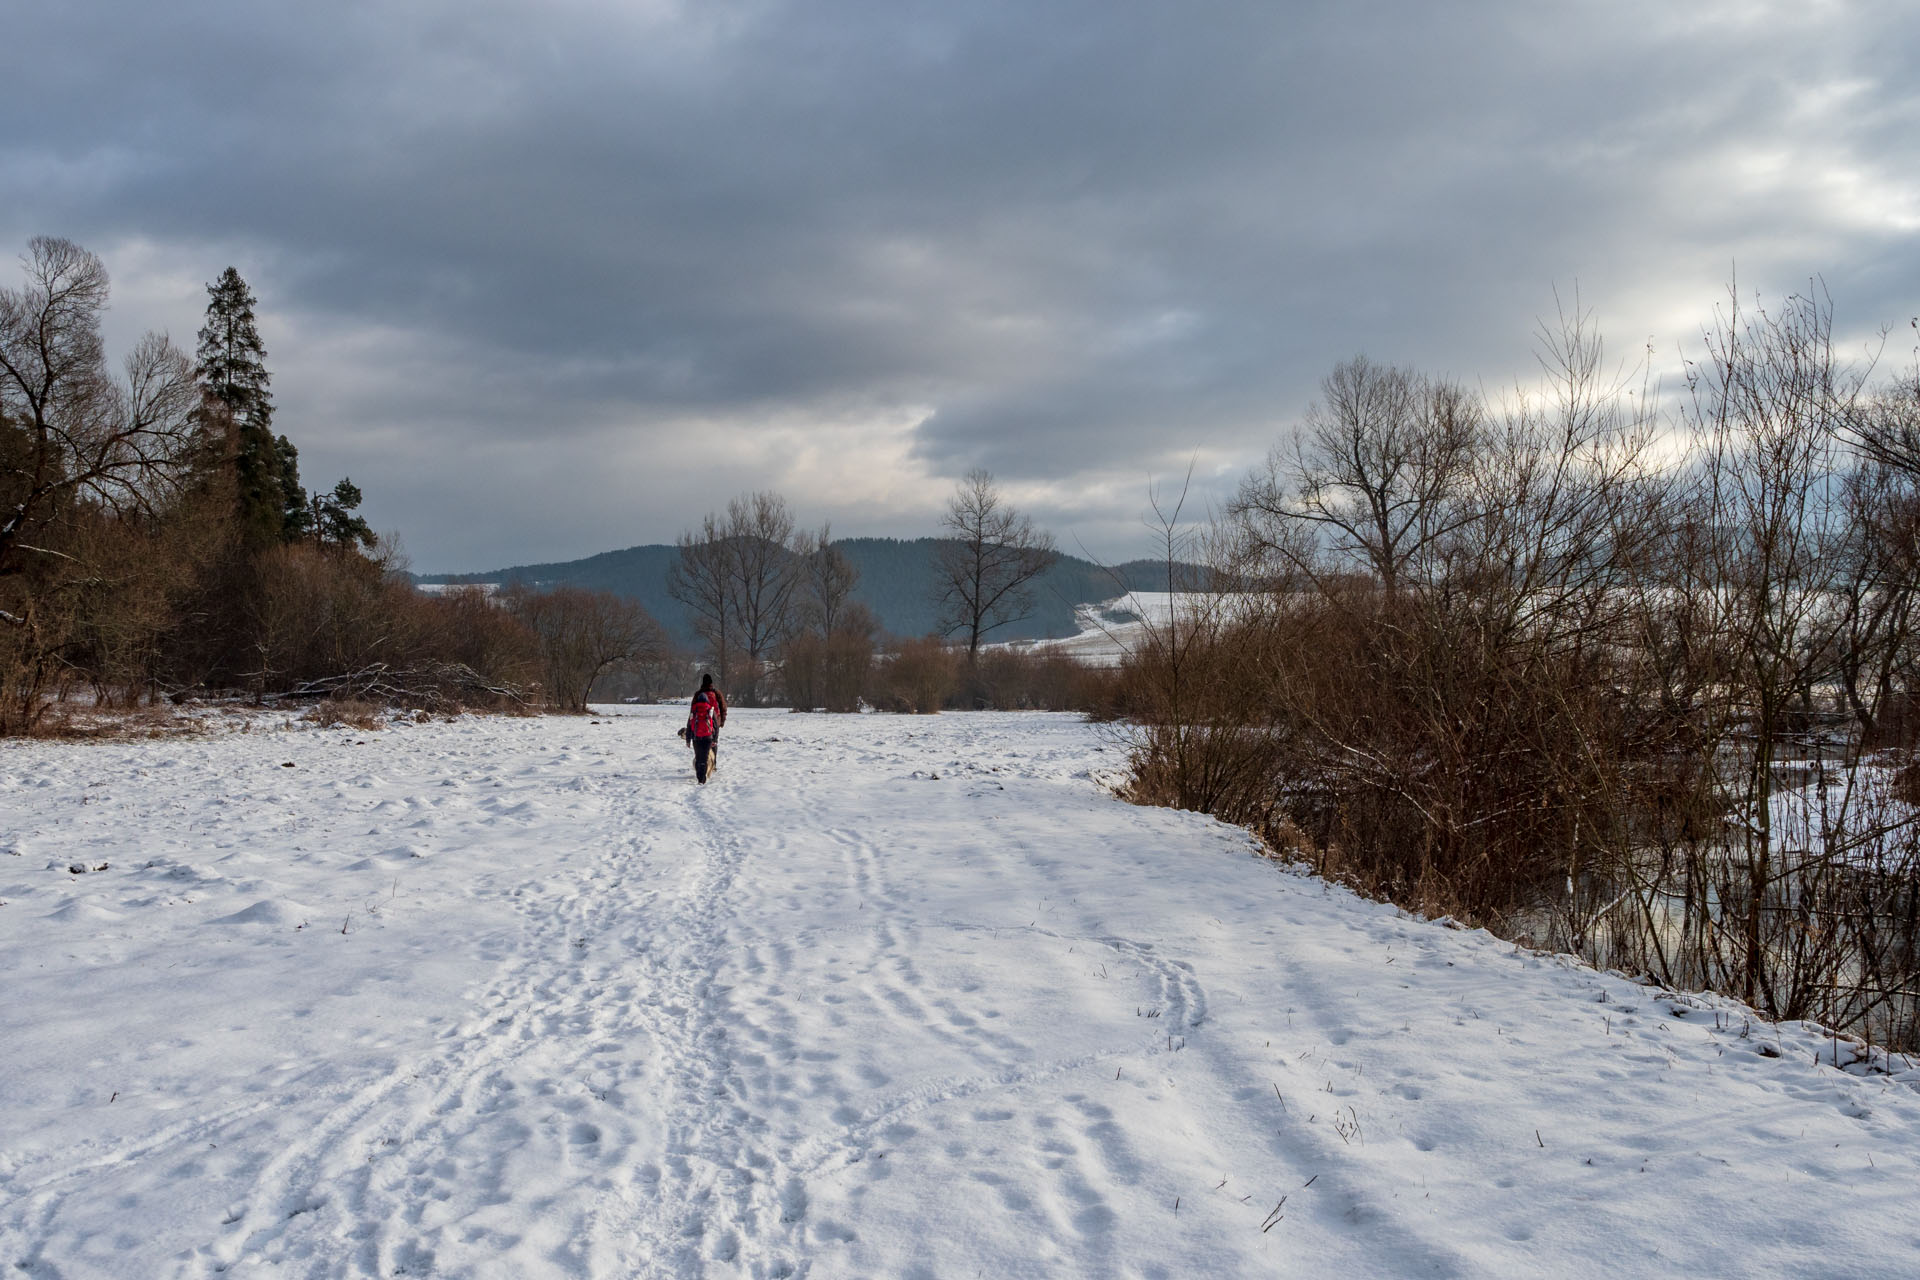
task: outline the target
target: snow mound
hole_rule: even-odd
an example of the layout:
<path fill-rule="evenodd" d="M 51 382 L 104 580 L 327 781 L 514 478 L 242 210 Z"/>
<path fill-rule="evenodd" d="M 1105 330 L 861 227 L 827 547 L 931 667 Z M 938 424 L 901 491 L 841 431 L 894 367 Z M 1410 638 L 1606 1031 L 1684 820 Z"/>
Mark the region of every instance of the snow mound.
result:
<path fill-rule="evenodd" d="M 73 899 L 48 914 L 48 918 L 68 922 L 97 922 L 110 923 L 125 919 L 124 913 L 114 911 L 88 899 Z"/>
<path fill-rule="evenodd" d="M 237 912 L 217 918 L 208 923 L 219 925 L 247 925 L 292 926 L 305 922 L 312 914 L 308 908 L 296 902 L 284 899 L 263 899 Z"/>

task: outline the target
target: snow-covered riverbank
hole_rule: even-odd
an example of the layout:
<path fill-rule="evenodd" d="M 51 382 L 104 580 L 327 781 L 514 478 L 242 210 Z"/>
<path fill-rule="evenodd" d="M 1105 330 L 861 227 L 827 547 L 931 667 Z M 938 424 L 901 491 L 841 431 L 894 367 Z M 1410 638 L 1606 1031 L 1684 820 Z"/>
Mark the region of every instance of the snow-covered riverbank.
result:
<path fill-rule="evenodd" d="M 0 743 L 0 1260 L 24 1276 L 1079 1276 L 1909 1274 L 1920 1257 L 1920 1096 L 1911 1083 L 1814 1064 L 1831 1046 L 1800 1029 L 1758 1026 L 1719 1001 L 1679 1001 L 1475 934 L 1418 922 L 1252 856 L 1246 836 L 1204 818 L 1119 804 L 1095 780 L 1123 759 L 1101 730 L 1061 715 L 835 716 L 735 713 L 714 785 L 694 788 L 670 708 L 622 708 L 591 719 L 473 719 L 364 732 L 300 729 L 128 744 Z"/>

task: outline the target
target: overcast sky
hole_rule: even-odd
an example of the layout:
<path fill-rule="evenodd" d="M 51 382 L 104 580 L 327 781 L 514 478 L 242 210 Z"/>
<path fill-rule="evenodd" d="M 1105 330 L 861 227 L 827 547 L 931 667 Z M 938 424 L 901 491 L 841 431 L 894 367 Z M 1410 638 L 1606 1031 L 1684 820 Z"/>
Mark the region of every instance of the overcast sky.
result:
<path fill-rule="evenodd" d="M 665 541 L 737 492 L 769 486 L 839 534 L 927 535 L 958 475 L 985 466 L 1069 548 L 1118 559 L 1147 550 L 1139 524 L 1150 478 L 1175 484 L 1193 460 L 1205 494 L 1221 495 L 1291 429 L 1329 367 L 1356 352 L 1497 388 L 1529 372 L 1532 330 L 1576 286 L 1623 359 L 1650 343 L 1668 365 L 1709 316 L 1736 264 L 1743 291 L 1774 296 L 1823 277 L 1850 342 L 1896 324 L 1888 359 L 1905 362 L 1920 301 L 1920 2 L 1264 0 L 811 0 L 412 0 L 408 3 L 8 2 L 0 107 L 0 242 L 17 254 L 32 234 L 66 235 L 103 256 L 115 280 L 114 342 L 160 327 L 191 348 L 212 278 L 232 263 L 256 291 L 279 412 L 310 487 L 352 476 L 376 528 L 398 532 L 420 571 L 473 570 Z"/>

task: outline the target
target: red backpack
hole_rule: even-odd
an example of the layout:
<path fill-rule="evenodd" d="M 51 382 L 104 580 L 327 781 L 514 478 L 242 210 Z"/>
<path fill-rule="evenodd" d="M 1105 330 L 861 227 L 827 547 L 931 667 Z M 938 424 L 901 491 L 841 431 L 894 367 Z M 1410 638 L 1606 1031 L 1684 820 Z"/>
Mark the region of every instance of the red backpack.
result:
<path fill-rule="evenodd" d="M 715 724 L 715 700 L 711 694 L 703 691 L 695 695 L 689 725 L 691 737 L 706 738 L 713 736 Z"/>

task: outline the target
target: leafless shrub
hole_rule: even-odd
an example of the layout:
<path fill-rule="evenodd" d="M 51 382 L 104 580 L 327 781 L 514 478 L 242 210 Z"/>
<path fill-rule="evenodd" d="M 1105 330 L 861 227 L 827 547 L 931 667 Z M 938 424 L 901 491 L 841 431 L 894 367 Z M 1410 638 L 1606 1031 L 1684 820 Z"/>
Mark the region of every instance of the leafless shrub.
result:
<path fill-rule="evenodd" d="M 1087 666 L 1065 654 L 1046 647 L 1026 648 L 989 648 L 980 652 L 970 684 L 974 704 L 988 710 L 1079 711 L 1099 719 L 1112 719 L 1118 712 L 1119 672 Z"/>
<path fill-rule="evenodd" d="M 1151 495 L 1166 576 L 1164 586 L 1173 606 L 1166 621 L 1146 627 L 1146 641 L 1124 661 L 1116 700 L 1135 724 L 1133 746 L 1134 796 L 1143 802 L 1206 811 L 1260 830 L 1271 825 L 1276 809 L 1276 738 L 1288 732 L 1272 715 L 1264 684 L 1279 660 L 1269 649 L 1278 637 L 1272 613 L 1228 608 L 1216 585 L 1242 583 L 1263 551 L 1243 528 L 1196 528 L 1181 522 L 1187 496 L 1186 487 L 1169 507 Z M 1200 563 L 1207 581 L 1189 581 L 1184 566 Z"/>
<path fill-rule="evenodd" d="M 1691 449 L 1677 464 L 1657 465 L 1647 396 L 1602 375 L 1599 343 L 1578 311 L 1542 336 L 1548 391 L 1491 405 L 1409 373 L 1355 361 L 1335 371 L 1297 446 L 1247 483 L 1236 506 L 1239 581 L 1265 584 L 1256 607 L 1167 629 L 1128 664 L 1127 703 L 1140 722 L 1134 789 L 1142 799 L 1208 809 L 1290 841 L 1325 872 L 1415 908 L 1461 916 L 1673 983 L 1731 990 L 1770 1014 L 1915 1040 L 1920 826 L 1888 744 L 1902 744 L 1916 698 L 1913 593 L 1920 588 L 1920 498 L 1882 420 L 1881 450 L 1863 461 L 1842 447 L 1866 415 L 1890 413 L 1832 349 L 1829 304 L 1810 294 L 1771 312 L 1731 305 L 1707 334 L 1681 418 Z"/>
<path fill-rule="evenodd" d="M 34 726 L 31 737 L 71 740 L 148 740 L 193 736 L 206 731 L 205 722 L 164 705 L 122 706 L 103 708 L 76 702 L 52 704 Z"/>
<path fill-rule="evenodd" d="M 650 703 L 665 700 L 680 700 L 697 680 L 697 668 L 692 658 L 676 646 L 650 656 L 643 656 L 608 668 L 598 678 L 589 693 L 589 702 L 611 702 L 630 701 Z"/>
<path fill-rule="evenodd" d="M 529 682 L 535 677 L 531 667 L 534 657 L 530 633 L 512 612 L 497 605 L 482 589 L 467 587 L 434 594 L 416 593 L 413 599 L 419 643 L 440 660 L 464 664 L 503 683 Z"/>
<path fill-rule="evenodd" d="M 823 632 L 808 628 L 790 638 L 783 649 L 781 675 L 790 706 L 799 711 L 819 709 L 841 713 L 858 711 L 863 692 L 868 688 L 874 662 L 874 633 L 877 628 L 870 612 L 862 604 L 841 602 L 833 630 Z"/>
<path fill-rule="evenodd" d="M 562 710 L 584 712 L 590 690 L 602 673 L 618 665 L 656 660 L 671 650 L 664 633 L 638 602 L 606 592 L 563 586 L 541 591 L 515 586 L 500 594 L 500 604 L 532 633 L 538 644 L 548 701 Z"/>
<path fill-rule="evenodd" d="M 285 544 L 263 551 L 253 560 L 253 579 L 246 599 L 252 666 L 241 674 L 259 697 L 298 685 L 405 662 L 409 639 L 404 627 L 411 589 L 389 577 L 387 566 L 364 557 L 303 544 Z"/>
<path fill-rule="evenodd" d="M 876 659 L 862 697 L 878 710 L 927 714 L 945 710 L 1035 710 L 1080 712 L 1097 719 L 1111 720 L 1124 712 L 1124 675 L 1119 671 L 1086 667 L 1066 655 L 1045 649 L 983 647 L 971 672 L 964 651 L 933 636 L 894 644 L 891 652 Z"/>
<path fill-rule="evenodd" d="M 242 673 L 255 695 L 353 699 L 402 706 L 440 709 L 456 704 L 513 709 L 526 700 L 526 688 L 540 677 L 538 638 L 521 620 L 472 591 L 432 597 L 415 591 L 390 557 L 370 558 L 355 551 L 300 543 L 274 547 L 253 557 L 244 603 L 251 667 Z"/>
<path fill-rule="evenodd" d="M 959 688 L 962 668 L 960 658 L 935 636 L 901 642 L 874 670 L 874 682 L 868 701 L 881 710 L 928 714 L 937 714 Z"/>

